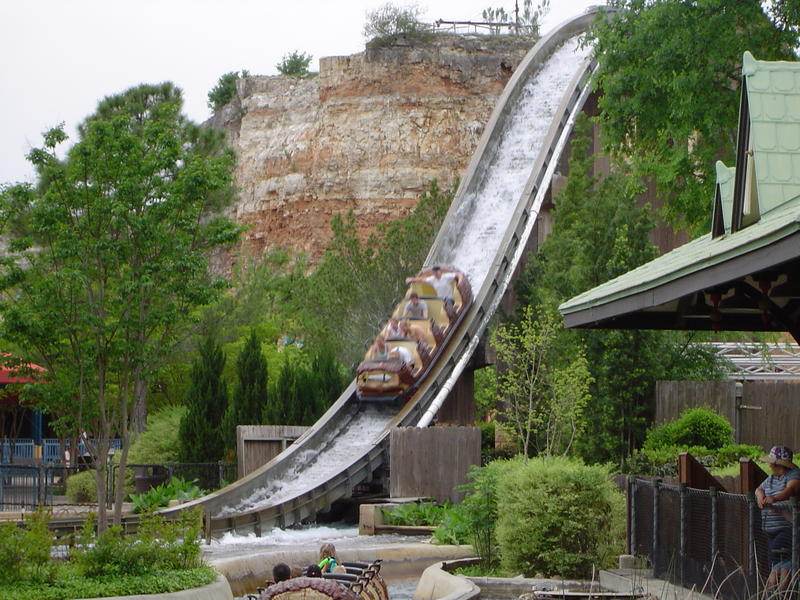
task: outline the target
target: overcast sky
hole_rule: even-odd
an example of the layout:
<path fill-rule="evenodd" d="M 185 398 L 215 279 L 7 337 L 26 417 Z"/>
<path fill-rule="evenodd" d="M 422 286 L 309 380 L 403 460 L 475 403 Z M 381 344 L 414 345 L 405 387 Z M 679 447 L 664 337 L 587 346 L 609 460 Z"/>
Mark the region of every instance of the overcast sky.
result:
<path fill-rule="evenodd" d="M 275 66 L 285 54 L 295 50 L 313 54 L 312 70 L 318 70 L 318 57 L 354 54 L 364 49 L 363 28 L 367 12 L 386 3 L 379 0 L 0 0 L 0 160 L 0 183 L 33 179 L 32 170 L 24 157 L 31 147 L 41 144 L 41 132 L 63 121 L 71 137 L 78 122 L 93 112 L 99 99 L 141 83 L 153 83 L 170 80 L 184 90 L 184 113 L 199 123 L 208 117 L 207 94 L 222 73 L 246 68 L 253 74 L 276 74 Z M 416 3 L 426 23 L 439 19 L 480 21 L 483 8 L 502 7 L 513 14 L 514 0 L 425 0 Z M 551 9 L 545 20 L 544 31 L 604 0 L 551 0 Z M 411 3 L 400 0 L 393 3 L 404 7 Z"/>

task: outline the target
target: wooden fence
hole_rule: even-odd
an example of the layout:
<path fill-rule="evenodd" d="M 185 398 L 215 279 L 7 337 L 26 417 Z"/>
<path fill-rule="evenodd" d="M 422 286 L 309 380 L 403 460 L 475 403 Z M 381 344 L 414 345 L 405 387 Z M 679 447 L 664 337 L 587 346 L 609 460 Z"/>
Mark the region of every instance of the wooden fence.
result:
<path fill-rule="evenodd" d="M 783 444 L 800 451 L 800 382 L 779 382 L 759 381 L 739 383 L 731 381 L 717 382 L 661 381 L 656 385 L 656 425 L 676 419 L 684 409 L 704 406 L 714 408 L 734 425 L 736 442 L 756 445 L 767 449 L 776 444 Z"/>
<path fill-rule="evenodd" d="M 390 445 L 390 494 L 391 498 L 431 497 L 440 502 L 447 500 L 454 503 L 462 500 L 465 494 L 453 488 L 466 482 L 466 475 L 471 465 L 480 465 L 480 430 L 475 427 L 439 427 L 419 428 L 409 427 L 395 429 L 391 432 Z"/>
<path fill-rule="evenodd" d="M 300 426 L 273 425 L 255 426 L 245 426 L 239 425 L 237 429 L 237 455 L 238 477 L 241 478 L 273 459 L 305 432 L 310 427 Z"/>

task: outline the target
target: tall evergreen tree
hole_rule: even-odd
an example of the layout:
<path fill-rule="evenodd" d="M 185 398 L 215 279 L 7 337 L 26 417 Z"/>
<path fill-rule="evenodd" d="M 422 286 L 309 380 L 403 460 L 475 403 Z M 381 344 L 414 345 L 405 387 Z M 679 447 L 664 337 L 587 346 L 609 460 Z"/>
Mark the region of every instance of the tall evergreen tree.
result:
<path fill-rule="evenodd" d="M 222 378 L 222 374 L 226 360 L 220 345 L 212 335 L 208 335 L 200 342 L 199 355 L 192 368 L 190 386 L 186 400 L 187 411 L 181 422 L 179 431 L 180 447 L 180 460 L 184 462 L 215 462 L 223 458 L 224 450 L 224 442 L 220 426 L 228 404 L 228 395 L 226 385 Z"/>
<path fill-rule="evenodd" d="M 267 402 L 268 392 L 268 366 L 255 331 L 251 331 L 237 360 L 237 383 L 232 400 L 228 407 L 223 420 L 223 436 L 225 440 L 226 449 L 235 450 L 236 442 L 236 425 L 254 425 L 262 423 L 262 411 Z"/>

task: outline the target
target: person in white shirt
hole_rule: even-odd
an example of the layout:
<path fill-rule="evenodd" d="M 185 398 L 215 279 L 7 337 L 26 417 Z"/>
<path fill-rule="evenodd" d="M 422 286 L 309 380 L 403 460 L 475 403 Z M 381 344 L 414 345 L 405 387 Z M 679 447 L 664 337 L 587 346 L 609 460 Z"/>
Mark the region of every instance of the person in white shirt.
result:
<path fill-rule="evenodd" d="M 433 287 L 437 296 L 442 298 L 446 301 L 452 303 L 454 299 L 453 285 L 461 281 L 462 274 L 458 272 L 443 272 L 439 265 L 435 265 L 431 268 L 429 276 L 424 273 L 420 276 L 407 278 L 405 283 L 420 282 L 427 283 Z"/>

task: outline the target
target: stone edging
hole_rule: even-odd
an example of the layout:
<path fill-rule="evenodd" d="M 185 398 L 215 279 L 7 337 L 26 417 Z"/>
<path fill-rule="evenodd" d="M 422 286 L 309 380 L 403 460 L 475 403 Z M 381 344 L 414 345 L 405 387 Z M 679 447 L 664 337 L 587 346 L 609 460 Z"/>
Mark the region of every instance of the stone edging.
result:
<path fill-rule="evenodd" d="M 229 584 L 226 578 L 222 575 L 218 574 L 216 581 L 199 588 L 195 588 L 174 592 L 155 594 L 147 594 L 89 599 L 83 600 L 233 600 L 233 595 Z"/>
<path fill-rule="evenodd" d="M 480 588 L 469 579 L 451 574 L 444 570 L 444 565 L 452 563 L 438 562 L 425 569 L 416 588 L 413 599 L 438 600 L 472 600 L 478 598 L 481 592 Z M 470 559 L 458 562 L 472 563 Z"/>

